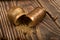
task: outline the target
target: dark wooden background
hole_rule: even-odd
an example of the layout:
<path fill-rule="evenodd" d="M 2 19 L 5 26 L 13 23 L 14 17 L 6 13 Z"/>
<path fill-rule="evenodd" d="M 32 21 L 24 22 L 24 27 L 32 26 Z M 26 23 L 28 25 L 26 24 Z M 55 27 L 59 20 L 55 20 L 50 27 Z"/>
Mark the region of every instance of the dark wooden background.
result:
<path fill-rule="evenodd" d="M 60 40 L 60 3 L 59 3 L 60 1 L 59 0 L 19 0 L 19 1 L 16 1 L 14 0 L 14 1 L 0 1 L 0 23 L 1 25 L 0 26 L 2 27 L 0 28 L 0 35 L 1 35 L 1 38 L 3 38 L 1 40 L 4 39 L 4 40 Z M 25 36 L 22 33 L 20 33 L 20 31 L 18 31 L 15 29 L 15 26 L 10 22 L 8 18 L 7 11 L 12 8 L 10 7 L 19 6 L 22 7 L 27 13 L 31 12 L 35 8 L 39 6 L 39 7 L 44 7 L 48 13 L 47 12 L 45 18 L 42 20 L 43 21 L 36 25 L 36 27 L 32 29 L 34 30 L 34 33 L 31 33 L 29 38 L 29 36 L 26 39 Z M 48 14 L 49 13 L 49 14 Z"/>

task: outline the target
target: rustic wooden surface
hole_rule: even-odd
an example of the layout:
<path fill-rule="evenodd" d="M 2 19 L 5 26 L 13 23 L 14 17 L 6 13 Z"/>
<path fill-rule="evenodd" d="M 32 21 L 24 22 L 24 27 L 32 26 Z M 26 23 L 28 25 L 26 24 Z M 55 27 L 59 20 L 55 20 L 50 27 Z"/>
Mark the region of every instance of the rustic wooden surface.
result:
<path fill-rule="evenodd" d="M 59 9 L 60 10 L 58 5 L 60 4 L 58 3 L 59 1 L 58 0 L 54 0 L 54 1 L 53 0 L 49 0 L 49 1 L 48 0 L 25 0 L 25 1 L 21 1 L 21 0 L 20 1 L 0 1 L 0 18 L 1 20 L 0 21 L 1 21 L 1 31 L 0 31 L 1 33 L 0 34 L 3 37 L 3 39 L 6 39 L 6 40 L 60 40 L 60 29 L 59 28 L 60 28 L 60 25 L 59 24 L 60 24 L 60 16 L 59 15 L 60 15 Z M 23 9 L 28 13 L 31 12 L 34 8 L 38 7 L 39 5 L 40 7 L 44 7 L 49 12 L 49 14 L 47 12 L 45 18 L 43 19 L 42 22 L 39 23 L 39 24 L 36 25 L 36 27 L 32 29 L 34 30 L 34 33 L 32 33 L 29 36 L 27 35 L 27 37 L 25 38 L 25 36 L 23 35 L 23 33 L 21 33 L 15 29 L 15 26 L 10 22 L 8 18 L 7 11 L 12 7 L 14 7 L 14 6 L 20 6 L 23 7 Z M 56 16 L 58 16 L 58 18 L 55 20 Z M 57 4 L 55 4 L 57 2 Z M 53 16 L 51 17 L 51 16 Z M 56 5 L 57 5 L 57 6 Z M 52 18 L 53 17 L 53 18 Z M 3 34 L 3 35 L 2 35 Z"/>

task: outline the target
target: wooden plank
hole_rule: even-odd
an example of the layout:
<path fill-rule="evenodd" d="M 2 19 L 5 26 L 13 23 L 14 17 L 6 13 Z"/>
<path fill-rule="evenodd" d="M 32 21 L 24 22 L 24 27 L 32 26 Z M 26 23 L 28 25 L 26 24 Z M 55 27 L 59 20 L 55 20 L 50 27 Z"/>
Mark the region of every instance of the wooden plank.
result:
<path fill-rule="evenodd" d="M 60 4 L 59 6 L 60 2 L 59 4 L 60 0 L 38 0 L 45 9 L 51 14 L 54 19 L 57 17 L 56 23 L 60 26 Z"/>
<path fill-rule="evenodd" d="M 59 40 L 60 38 L 59 37 L 60 37 L 60 31 L 57 24 L 55 23 L 55 21 L 53 21 L 53 19 L 46 12 L 46 15 L 45 18 L 42 20 L 43 21 L 36 25 L 36 28 L 33 28 L 33 30 L 35 30 L 35 32 L 34 35 L 32 34 L 33 36 L 31 37 L 31 35 L 26 35 L 32 39 L 35 40 L 35 38 L 36 38 L 36 40 Z M 4 5 L 0 7 L 0 8 L 2 7 L 4 10 L 3 10 L 3 13 L 4 11 L 6 12 L 0 16 L 4 15 L 5 16 L 5 18 L 2 18 L 2 20 L 1 21 L 4 20 L 4 22 L 2 23 L 3 24 L 3 23 L 8 23 L 6 24 L 9 29 L 9 32 L 8 33 L 9 34 L 9 32 L 12 34 L 10 35 L 12 38 L 11 40 L 16 40 L 14 38 L 17 38 L 17 37 L 20 38 L 20 35 L 22 34 L 24 36 L 23 33 L 20 34 L 18 31 L 15 29 L 15 26 L 9 20 L 8 18 L 7 12 L 11 7 L 14 7 L 14 6 L 20 6 L 23 7 L 24 10 L 25 10 L 25 12 L 29 13 L 29 12 L 31 12 L 33 9 L 39 6 L 41 7 L 41 5 L 36 0 L 34 1 L 34 0 L 30 0 L 30 1 L 5 1 L 5 2 L 1 2 L 1 4 Z M 54 17 L 55 17 L 55 15 L 58 15 L 56 13 L 58 13 L 59 14 L 59 12 L 56 12 L 56 9 L 54 9 L 55 7 L 52 7 L 53 9 L 50 9 L 50 11 L 49 11 L 48 7 L 50 8 L 51 5 L 48 2 L 47 0 L 39 0 L 40 3 L 41 3 L 44 8 L 46 8 L 47 11 Z M 47 8 L 47 4 L 49 4 Z M 54 9 L 55 11 L 52 11 Z M 21 40 L 23 39 L 23 36 Z M 52 11 L 51 13 L 50 11 Z M 5 21 L 5 20 L 7 20 Z M 2 26 L 4 26 L 2 25 Z M 17 35 L 19 35 L 17 36 Z M 34 37 L 36 37 L 34 38 Z M 28 38 L 30 40 L 29 38 Z M 46 2 L 47 1 L 47 2 Z M 3 3 L 4 3 L 4 4 Z M 50 5 L 50 6 L 49 6 Z M 55 13 L 55 14 L 54 14 Z M 10 38 L 10 37 L 9 38 Z"/>

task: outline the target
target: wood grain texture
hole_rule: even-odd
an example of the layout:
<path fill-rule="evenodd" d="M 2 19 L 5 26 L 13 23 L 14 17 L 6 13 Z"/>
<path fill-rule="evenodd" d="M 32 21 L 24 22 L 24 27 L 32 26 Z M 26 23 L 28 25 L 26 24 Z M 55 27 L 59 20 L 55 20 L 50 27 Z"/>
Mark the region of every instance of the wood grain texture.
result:
<path fill-rule="evenodd" d="M 57 16 L 56 24 L 57 23 L 60 27 L 60 4 L 59 6 L 60 2 L 59 4 L 60 0 L 38 0 L 41 4 L 52 16 L 53 17 L 55 18 Z"/>
<path fill-rule="evenodd" d="M 14 7 L 14 6 L 20 6 L 23 7 L 24 10 L 28 13 L 31 12 L 33 9 L 37 7 L 40 6 L 40 7 L 43 7 L 46 8 L 47 11 L 52 15 L 52 17 L 55 17 L 56 15 L 60 15 L 59 12 L 57 11 L 58 9 L 55 8 L 54 6 L 51 6 L 51 5 L 48 0 L 39 0 L 39 2 L 37 0 L 30 0 L 30 1 L 0 1 L 0 16 L 1 16 L 1 25 L 2 25 L 1 30 L 3 34 L 3 37 L 5 37 L 7 40 L 60 40 L 60 29 L 59 29 L 59 25 L 57 25 L 55 21 L 53 21 L 53 19 L 46 13 L 46 15 L 45 18 L 42 20 L 42 22 L 39 23 L 39 24 L 37 24 L 35 28 L 32 29 L 35 30 L 34 33 L 32 33 L 29 35 L 27 33 L 26 38 L 25 38 L 24 34 L 21 31 L 18 31 L 15 29 L 15 26 L 11 23 L 8 18 L 8 15 L 7 14 L 8 11 L 11 7 Z M 59 22 L 58 19 L 56 21 L 58 21 Z M 41 2 L 39 3 L 39 2 Z M 53 10 L 55 10 L 53 11 Z M 59 17 L 60 18 L 60 16 Z M 40 3 L 41 3 L 41 4 Z M 58 4 L 59 5 L 59 4 Z"/>

